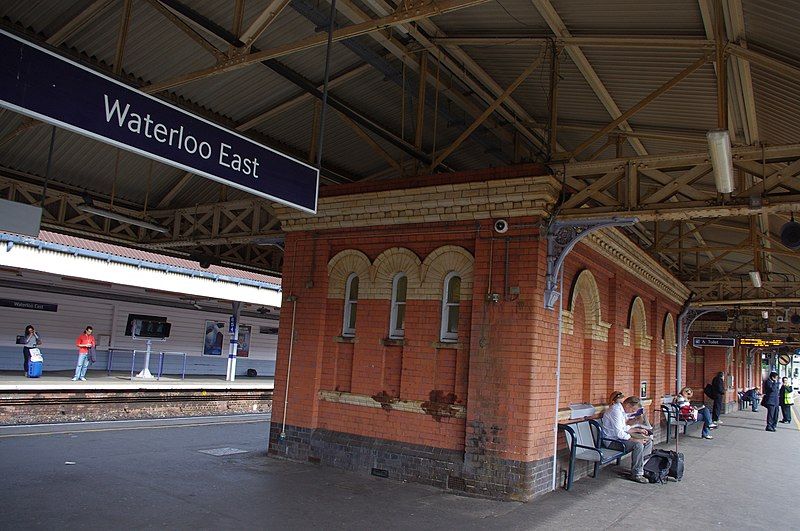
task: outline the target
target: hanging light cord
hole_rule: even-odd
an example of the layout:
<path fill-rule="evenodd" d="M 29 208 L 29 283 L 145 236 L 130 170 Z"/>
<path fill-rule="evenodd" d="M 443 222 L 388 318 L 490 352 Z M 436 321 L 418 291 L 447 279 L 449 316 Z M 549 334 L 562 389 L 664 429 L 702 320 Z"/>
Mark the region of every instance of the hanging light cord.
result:
<path fill-rule="evenodd" d="M 336 0 L 331 0 L 330 18 L 328 30 L 325 63 L 322 101 L 322 105 L 320 119 L 317 148 L 317 156 L 316 165 L 317 169 L 321 171 L 325 122 L 326 110 L 327 110 L 328 90 L 330 62 L 330 56 L 332 45 L 332 35 L 335 22 L 336 6 Z"/>

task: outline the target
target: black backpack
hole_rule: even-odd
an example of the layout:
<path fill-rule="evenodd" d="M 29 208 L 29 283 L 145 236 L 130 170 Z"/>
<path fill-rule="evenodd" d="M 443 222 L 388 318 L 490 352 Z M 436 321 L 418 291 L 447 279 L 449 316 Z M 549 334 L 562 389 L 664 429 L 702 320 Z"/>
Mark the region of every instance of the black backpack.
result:
<path fill-rule="evenodd" d="M 668 456 L 651 454 L 644 466 L 643 473 L 644 477 L 651 483 L 665 483 L 667 477 L 669 473 L 671 465 L 671 458 Z"/>
<path fill-rule="evenodd" d="M 671 462 L 668 474 L 668 476 L 680 481 L 682 479 L 684 472 L 684 454 L 679 452 L 657 449 L 653 450 L 651 455 L 656 455 L 669 458 Z"/>
<path fill-rule="evenodd" d="M 708 398 L 713 399 L 715 398 L 716 394 L 714 390 L 712 385 L 709 383 L 707 383 L 704 389 L 704 393 Z"/>

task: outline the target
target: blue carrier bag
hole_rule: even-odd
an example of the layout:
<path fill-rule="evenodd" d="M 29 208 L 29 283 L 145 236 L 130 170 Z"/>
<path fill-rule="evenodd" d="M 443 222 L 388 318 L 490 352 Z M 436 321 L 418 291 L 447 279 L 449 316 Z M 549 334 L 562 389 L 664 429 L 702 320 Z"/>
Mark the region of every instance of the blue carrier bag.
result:
<path fill-rule="evenodd" d="M 30 378 L 36 378 L 40 377 L 42 373 L 43 361 L 42 356 L 40 352 L 31 352 L 30 360 L 28 366 L 28 371 L 27 376 Z"/>

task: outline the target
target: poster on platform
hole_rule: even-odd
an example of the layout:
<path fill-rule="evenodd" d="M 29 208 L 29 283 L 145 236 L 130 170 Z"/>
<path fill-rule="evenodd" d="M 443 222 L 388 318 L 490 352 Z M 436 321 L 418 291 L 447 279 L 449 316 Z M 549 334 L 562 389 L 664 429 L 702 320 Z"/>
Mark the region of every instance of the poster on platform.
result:
<path fill-rule="evenodd" d="M 251 325 L 239 325 L 238 345 L 237 356 L 240 357 L 249 357 L 250 344 L 251 336 Z"/>
<path fill-rule="evenodd" d="M 222 354 L 222 349 L 224 338 L 223 332 L 225 328 L 225 323 L 209 320 L 205 320 L 205 330 L 203 351 L 203 355 L 214 355 L 218 356 Z"/>

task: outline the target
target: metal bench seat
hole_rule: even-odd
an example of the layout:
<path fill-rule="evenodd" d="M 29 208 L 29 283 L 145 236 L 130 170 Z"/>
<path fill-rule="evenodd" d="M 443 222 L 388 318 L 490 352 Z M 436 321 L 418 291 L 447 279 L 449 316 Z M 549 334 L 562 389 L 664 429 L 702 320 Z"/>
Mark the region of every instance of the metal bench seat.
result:
<path fill-rule="evenodd" d="M 596 477 L 600 466 L 613 462 L 619 463 L 621 458 L 628 453 L 621 444 L 614 440 L 608 439 L 603 436 L 603 430 L 601 424 L 595 420 L 590 419 L 570 424 L 559 424 L 559 429 L 564 431 L 567 444 L 570 454 L 566 490 L 570 490 L 573 482 L 575 461 L 580 460 L 594 462 L 594 467 L 591 477 Z"/>

